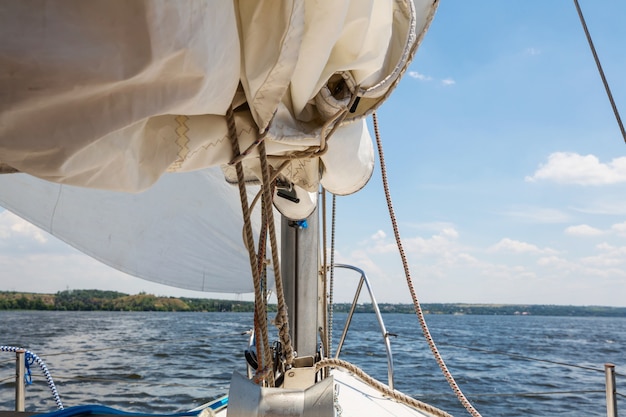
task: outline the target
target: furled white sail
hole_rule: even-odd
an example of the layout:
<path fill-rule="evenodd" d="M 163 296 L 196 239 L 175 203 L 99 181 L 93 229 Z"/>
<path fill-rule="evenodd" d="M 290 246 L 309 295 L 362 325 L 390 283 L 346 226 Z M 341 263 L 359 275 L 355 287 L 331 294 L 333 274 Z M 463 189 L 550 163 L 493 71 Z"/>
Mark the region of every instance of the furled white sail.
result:
<path fill-rule="evenodd" d="M 305 218 L 314 207 L 319 183 L 336 194 L 350 194 L 365 186 L 373 170 L 373 146 L 364 118 L 389 95 L 410 61 L 436 9 L 436 0 L 335 0 L 237 1 L 97 0 L 26 0 L 0 3 L 0 172 L 18 171 L 46 181 L 38 181 L 21 174 L 3 175 L 0 184 L 0 201 L 6 207 L 107 264 L 147 279 L 192 289 L 238 292 L 250 287 L 231 276 L 247 276 L 238 260 L 214 268 L 216 258 L 238 252 L 241 226 L 230 217 L 241 217 L 239 205 L 231 202 L 223 176 L 232 179 L 232 170 L 225 165 L 233 158 L 225 113 L 233 108 L 240 149 L 245 149 L 263 133 L 271 166 L 276 167 L 286 164 L 279 177 L 293 186 L 300 197 L 300 204 L 277 197 L 275 206 L 290 219 Z M 244 161 L 248 177 L 259 178 L 258 151 L 253 149 Z M 299 152 L 325 149 L 317 156 L 295 159 Z M 171 251 L 171 259 L 159 257 Z M 211 167 L 223 167 L 223 174 Z"/>

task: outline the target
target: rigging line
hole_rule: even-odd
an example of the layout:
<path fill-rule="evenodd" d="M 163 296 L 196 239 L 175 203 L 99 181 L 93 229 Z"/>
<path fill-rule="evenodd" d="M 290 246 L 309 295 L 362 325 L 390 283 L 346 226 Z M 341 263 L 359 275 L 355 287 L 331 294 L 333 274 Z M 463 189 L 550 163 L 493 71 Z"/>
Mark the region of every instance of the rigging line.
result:
<path fill-rule="evenodd" d="M 600 369 L 586 366 L 573 364 L 562 362 L 536 358 L 502 351 L 498 351 L 464 346 L 448 343 L 441 343 L 440 345 L 444 346 L 448 346 L 486 353 L 493 354 L 497 354 L 532 361 L 548 363 L 593 371 L 602 373 L 606 372 L 602 369 Z M 614 374 L 619 375 L 618 372 Z M 625 374 L 620 376 L 626 376 Z"/>
<path fill-rule="evenodd" d="M 272 209 L 272 196 L 269 165 L 267 161 L 265 142 L 261 142 L 258 147 L 260 159 L 263 183 L 262 187 L 263 191 L 264 205 L 267 210 L 267 224 L 269 233 L 272 256 L 272 263 L 274 267 L 275 286 L 277 301 L 277 313 L 275 321 L 278 328 L 285 355 L 285 361 L 287 365 L 292 365 L 295 358 L 294 351 L 290 334 L 287 307 L 280 268 L 279 251 L 278 247 L 277 236 Z"/>
<path fill-rule="evenodd" d="M 332 198 L 331 225 L 331 248 L 330 271 L 329 307 L 329 325 L 328 338 L 329 344 L 328 353 L 328 357 L 332 357 L 332 342 L 334 306 L 334 269 L 335 243 L 336 211 L 336 196 L 334 193 Z"/>
<path fill-rule="evenodd" d="M 609 100 L 624 140 L 626 143 L 626 131 L 623 124 L 618 110 L 614 100 L 607 80 L 604 73 L 590 34 L 587 27 L 582 11 L 579 4 L 578 0 L 573 0 L 578 13 L 579 17 L 581 23 L 594 58 L 597 67 L 606 91 Z"/>
<path fill-rule="evenodd" d="M 626 394 L 621 393 L 619 392 L 615 392 L 615 395 L 619 396 L 623 398 L 626 398 Z"/>
<path fill-rule="evenodd" d="M 557 395 L 578 394 L 601 393 L 605 393 L 605 390 L 573 390 L 571 391 L 550 391 L 528 392 L 506 393 L 494 393 L 476 394 L 472 394 L 472 397 L 530 397 L 550 395 Z"/>
<path fill-rule="evenodd" d="M 327 357 L 331 356 L 329 348 L 331 340 L 330 333 L 332 333 L 329 312 L 329 301 L 330 297 L 329 293 L 328 270 L 328 250 L 327 243 L 328 245 L 327 228 L 327 206 L 326 197 L 327 193 L 325 189 L 321 186 L 321 197 L 322 201 L 321 205 L 322 209 L 321 215 L 322 219 L 322 266 L 323 288 L 324 299 L 323 308 L 323 314 L 324 316 L 323 321 L 325 324 L 326 333 L 324 338 L 322 338 L 323 344 L 323 349 Z"/>
<path fill-rule="evenodd" d="M 393 389 L 372 377 L 355 365 L 347 361 L 336 358 L 327 358 L 320 361 L 315 364 L 315 372 L 328 367 L 338 367 L 348 370 L 365 383 L 387 396 L 422 411 L 424 411 L 436 417 L 453 417 L 445 411 L 439 409 L 432 405 L 423 402 Z"/>
<path fill-rule="evenodd" d="M 267 304 L 267 268 L 265 268 L 265 258 L 267 246 L 267 224 L 266 215 L 267 207 L 263 198 L 261 201 L 261 223 L 258 240 L 258 253 L 257 251 L 258 268 L 261 274 L 261 279 L 262 297 Z M 254 341 L 256 352 L 262 352 L 263 350 L 260 338 L 254 337 Z M 255 308 L 253 322 L 254 320 L 254 329 L 258 328 L 258 323 L 261 317 L 257 317 L 257 310 Z M 253 200 L 251 207 L 251 211 L 255 203 Z M 266 319 L 266 312 L 262 317 L 262 318 Z M 259 193 L 263 192 L 263 187 Z M 263 369 L 260 365 L 258 368 Z M 257 194 L 258 197 L 261 194 Z M 270 206 L 269 210 L 272 210 Z"/>
<path fill-rule="evenodd" d="M 605 393 L 607 390 L 574 390 L 570 391 L 553 391 L 531 392 L 485 393 L 472 393 L 472 397 L 527 397 L 553 395 L 582 394 L 589 393 Z M 423 399 L 444 398 L 449 394 L 430 392 L 419 392 L 412 394 Z"/>
<path fill-rule="evenodd" d="M 460 402 L 472 417 L 481 417 L 480 413 L 476 410 L 463 393 L 446 365 L 432 337 L 425 320 L 424 314 L 414 288 L 411 277 L 407 259 L 402 244 L 391 198 L 384 157 L 383 147 L 378 125 L 377 113 L 375 111 L 372 116 L 380 162 L 380 166 L 382 181 L 390 218 L 392 225 L 396 242 L 401 259 L 405 274 L 406 282 L 412 298 L 414 307 L 421 329 L 433 355 L 443 374 L 448 383 Z"/>
<path fill-rule="evenodd" d="M 245 177 L 241 161 L 238 161 L 235 165 L 237 175 L 239 192 L 244 226 L 244 243 L 247 247 L 251 271 L 253 278 L 255 301 L 255 316 L 259 318 L 265 317 L 266 306 L 262 294 L 260 272 L 257 268 L 254 239 L 251 222 L 251 215 L 250 208 L 248 204 L 247 191 L 245 185 Z M 266 319 L 261 319 L 257 324 L 255 320 L 255 333 L 260 334 L 263 348 L 263 352 L 257 352 L 258 363 L 259 365 L 258 372 L 262 372 L 264 364 L 271 372 L 272 366 L 272 361 L 268 337 L 268 327 Z M 233 154 L 236 158 L 240 153 L 237 129 L 232 106 L 229 106 L 226 114 L 228 130 Z M 273 375 L 268 381 L 273 385 Z"/>

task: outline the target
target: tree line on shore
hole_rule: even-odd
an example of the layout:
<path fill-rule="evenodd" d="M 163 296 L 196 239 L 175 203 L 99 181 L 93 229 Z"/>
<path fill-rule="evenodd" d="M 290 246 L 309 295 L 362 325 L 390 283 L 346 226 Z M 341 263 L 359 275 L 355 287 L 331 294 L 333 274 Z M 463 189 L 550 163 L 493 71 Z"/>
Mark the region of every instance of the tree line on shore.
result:
<path fill-rule="evenodd" d="M 213 312 L 217 311 L 244 312 L 254 311 L 252 302 L 211 299 L 164 297 L 143 293 L 132 295 L 114 291 L 92 290 L 66 290 L 51 294 L 28 293 L 14 292 L 0 292 L 0 310 L 44 310 L 67 311 L 170 311 Z"/>
<path fill-rule="evenodd" d="M 254 312 L 254 302 L 213 299 L 162 297 L 144 293 L 130 295 L 114 291 L 90 290 L 66 290 L 51 294 L 0 291 L 0 310 L 44 310 L 67 311 L 127 311 L 212 312 Z M 428 303 L 422 305 L 423 312 L 431 314 L 511 315 L 568 316 L 583 316 L 626 317 L 626 307 L 542 305 L 515 305 L 440 303 Z M 414 307 L 410 304 L 400 304 L 380 303 L 379 307 L 382 313 L 414 313 Z M 368 303 L 355 305 L 355 313 L 370 313 L 374 311 L 373 306 Z M 332 306 L 335 313 L 348 312 L 352 306 L 348 303 L 339 303 Z M 269 311 L 275 311 L 276 305 L 268 305 Z"/>

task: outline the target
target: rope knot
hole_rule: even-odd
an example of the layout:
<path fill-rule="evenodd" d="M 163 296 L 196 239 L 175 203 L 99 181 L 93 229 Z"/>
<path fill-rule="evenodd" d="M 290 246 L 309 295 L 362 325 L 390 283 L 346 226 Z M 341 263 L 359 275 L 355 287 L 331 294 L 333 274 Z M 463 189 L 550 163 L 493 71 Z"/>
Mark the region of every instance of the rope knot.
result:
<path fill-rule="evenodd" d="M 30 351 L 26 351 L 25 354 L 25 372 L 26 370 L 24 377 L 25 383 L 28 385 L 32 385 L 32 376 L 30 366 L 34 364 L 35 362 L 35 357 Z"/>

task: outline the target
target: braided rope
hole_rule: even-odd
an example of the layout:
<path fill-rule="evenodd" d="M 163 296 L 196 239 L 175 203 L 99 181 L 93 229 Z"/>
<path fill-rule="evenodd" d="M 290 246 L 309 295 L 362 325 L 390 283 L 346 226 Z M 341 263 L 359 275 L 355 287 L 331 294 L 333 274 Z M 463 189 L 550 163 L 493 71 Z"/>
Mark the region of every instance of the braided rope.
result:
<path fill-rule="evenodd" d="M 257 371 L 264 372 L 264 368 L 269 368 L 270 370 L 267 380 L 272 387 L 273 384 L 272 358 L 269 343 L 268 330 L 265 305 L 266 301 L 263 297 L 263 291 L 261 287 L 261 280 L 259 268 L 257 266 L 257 259 L 251 222 L 251 211 L 248 205 L 247 192 L 245 186 L 245 178 L 241 161 L 235 163 L 244 224 L 244 242 L 248 250 L 250 265 L 252 271 L 255 297 L 255 333 L 260 334 L 261 338 L 262 352 L 257 352 L 258 366 Z M 232 106 L 230 106 L 227 111 L 226 117 L 232 149 L 235 157 L 240 154 L 238 138 Z"/>
<path fill-rule="evenodd" d="M 322 211 L 322 266 L 321 275 L 322 273 L 324 301 L 323 308 L 323 322 L 327 326 L 324 328 L 332 330 L 332 326 L 330 323 L 330 317 L 328 317 L 330 296 L 328 282 L 328 262 L 327 257 L 328 253 L 327 240 L 327 208 L 326 197 L 327 193 L 323 186 L 320 193 L 322 201 L 321 205 Z M 327 353 L 327 356 L 331 356 L 330 351 L 331 337 L 329 337 L 327 333 L 324 333 L 324 329 L 322 326 L 319 330 L 323 337 L 321 337 L 323 349 L 323 353 Z"/>
<path fill-rule="evenodd" d="M 261 219 L 261 223 L 259 235 L 259 241 L 257 259 L 258 264 L 257 265 L 261 275 L 261 284 L 262 293 L 261 297 L 267 302 L 267 275 L 265 259 L 266 254 L 267 230 L 266 213 L 267 207 L 262 203 L 261 208 L 262 214 Z M 255 378 L 260 380 L 264 379 L 265 372 L 262 366 L 259 365 Z M 255 308 L 254 317 L 254 324 L 256 329 L 260 320 L 266 320 L 265 312 L 261 317 L 257 317 L 257 311 Z M 263 352 L 264 350 L 260 339 L 255 337 L 254 339 L 255 343 L 256 352 Z M 259 196 L 259 192 L 249 207 L 251 212 Z"/>
<path fill-rule="evenodd" d="M 324 123 L 320 132 L 320 144 L 301 151 L 281 156 L 272 156 L 276 161 L 284 160 L 273 173 L 267 162 L 268 158 L 266 153 L 264 140 L 267 130 L 261 135 L 242 153 L 239 147 L 238 138 L 232 105 L 227 109 L 226 117 L 233 155 L 229 165 L 235 165 L 244 221 L 244 243 L 248 249 L 255 290 L 255 327 L 259 327 L 261 335 L 266 368 L 262 366 L 259 354 L 259 365 L 257 375 L 262 371 L 264 372 L 272 361 L 267 332 L 267 320 L 261 320 L 262 310 L 266 310 L 262 294 L 259 255 L 255 253 L 255 248 L 250 219 L 252 208 L 261 194 L 263 201 L 262 205 L 269 233 L 275 277 L 276 292 L 278 304 L 278 310 L 275 320 L 284 349 L 286 365 L 292 365 L 295 356 L 289 332 L 289 326 L 288 315 L 280 273 L 276 233 L 273 216 L 270 209 L 272 202 L 272 185 L 280 173 L 284 169 L 294 160 L 308 158 L 318 158 L 325 154 L 328 149 L 327 145 L 328 141 L 347 116 L 349 110 L 354 104 L 358 97 L 354 94 L 347 106 L 339 110 Z M 254 148 L 258 148 L 262 177 L 262 190 L 253 201 L 252 206 L 248 205 L 242 161 Z M 273 371 L 270 375 L 270 386 L 273 386 Z M 259 243 L 259 252 L 261 252 L 261 243 Z"/>
<path fill-rule="evenodd" d="M 269 233 L 272 256 L 272 262 L 274 266 L 274 272 L 277 302 L 277 313 L 275 321 L 284 350 L 286 359 L 286 364 L 291 365 L 294 360 L 294 353 L 289 331 L 289 324 L 287 310 L 287 305 L 285 300 L 278 254 L 278 248 L 275 225 L 272 210 L 272 193 L 270 179 L 270 175 L 265 146 L 265 142 L 261 142 L 258 147 L 259 151 L 263 183 L 262 187 L 263 191 L 263 203 L 266 208 L 266 219 Z"/>
<path fill-rule="evenodd" d="M 381 168 L 381 173 L 385 195 L 395 238 L 401 258 L 404 269 L 406 280 L 413 302 L 416 314 L 425 338 L 445 378 L 461 403 L 472 416 L 477 417 L 481 416 L 464 395 L 448 369 L 437 347 L 427 326 L 423 312 L 415 291 L 410 274 L 408 264 L 401 240 L 389 189 L 387 177 L 381 138 L 379 133 L 377 116 L 375 112 L 373 114 L 373 121 L 380 162 Z"/>
<path fill-rule="evenodd" d="M 338 367 L 343 368 L 351 372 L 365 383 L 376 389 L 385 395 L 397 401 L 408 405 L 422 411 L 438 417 L 452 417 L 451 415 L 429 404 L 420 401 L 392 389 L 388 386 L 375 379 L 353 364 L 343 360 L 335 358 L 324 359 L 316 363 L 315 372 L 327 367 Z"/>
<path fill-rule="evenodd" d="M 336 196 L 334 193 L 332 199 L 331 224 L 331 251 L 330 268 L 329 301 L 329 325 L 328 335 L 329 343 L 328 356 L 332 357 L 332 342 L 334 306 L 334 266 L 335 244 L 335 236 L 336 214 Z"/>
<path fill-rule="evenodd" d="M 37 363 L 41 369 L 46 379 L 49 388 L 56 403 L 59 410 L 63 410 L 64 408 L 52 377 L 46 365 L 43 360 L 38 357 L 37 355 L 30 351 L 22 348 L 10 346 L 0 346 L 0 351 L 17 353 L 15 352 L 20 351 L 24 351 L 26 357 L 29 357 Z"/>

